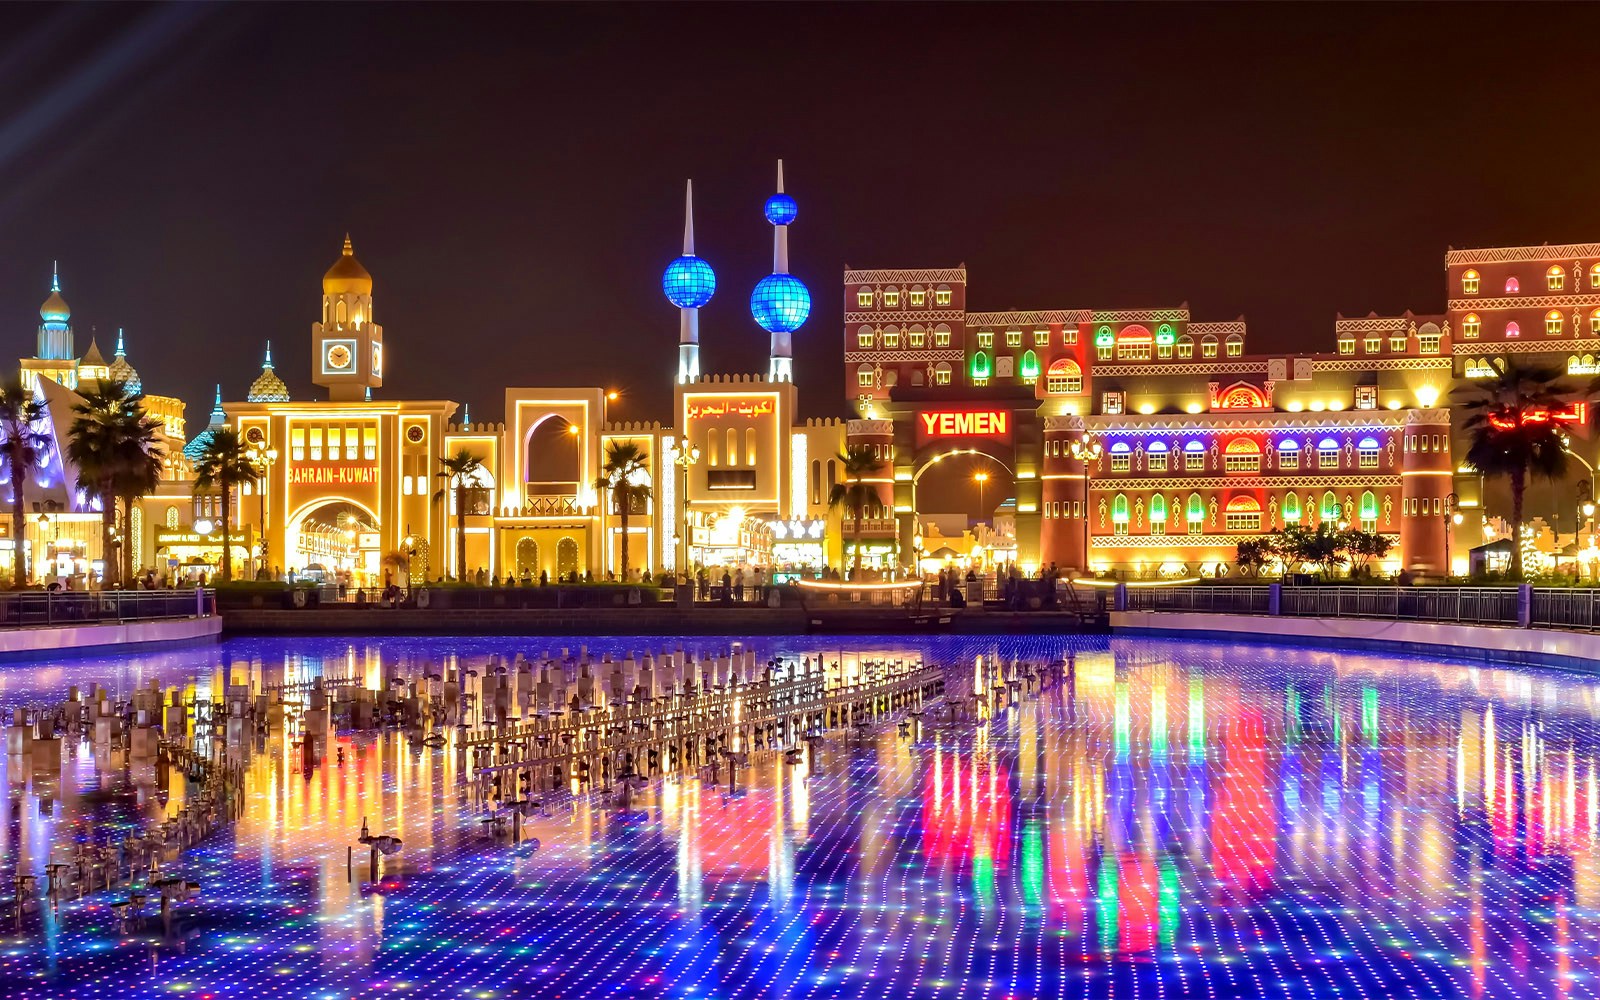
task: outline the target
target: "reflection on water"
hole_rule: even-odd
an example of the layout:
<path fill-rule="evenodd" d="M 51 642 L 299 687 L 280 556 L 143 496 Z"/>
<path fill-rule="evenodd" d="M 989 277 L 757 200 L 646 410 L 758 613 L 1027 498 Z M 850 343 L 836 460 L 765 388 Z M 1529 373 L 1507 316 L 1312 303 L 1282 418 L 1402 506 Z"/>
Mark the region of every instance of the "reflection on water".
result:
<path fill-rule="evenodd" d="M 989 691 L 996 663 L 1069 659 L 1067 683 L 978 723 L 942 721 L 911 746 L 891 726 L 862 740 L 837 736 L 808 764 L 756 752 L 739 795 L 689 777 L 658 782 L 635 795 L 626 812 L 600 797 L 561 802 L 526 824 L 539 849 L 490 838 L 448 752 L 414 747 L 394 734 L 341 734 L 343 759 L 305 770 L 288 737 L 276 733 L 252 755 L 245 816 L 184 860 L 203 897 L 170 936 L 157 927 L 118 934 L 104 893 L 26 915 L 18 932 L 4 915 L 0 978 L 5 996 L 87 997 L 165 992 L 221 997 L 773 996 L 1080 996 L 1154 991 L 1191 996 L 1584 996 L 1596 992 L 1600 889 L 1596 860 L 1600 687 L 1572 675 L 1340 652 L 1118 639 L 808 639 L 757 641 L 758 654 L 820 652 L 846 666 L 871 653 L 921 654 Z M 0 704 L 42 703 L 97 681 L 125 693 L 154 679 L 204 698 L 231 682 L 359 674 L 372 681 L 422 662 L 469 666 L 489 655 L 560 649 L 561 640 L 252 640 L 129 661 L 0 668 Z M 87 745 L 67 748 L 60 775 L 36 775 L 21 757 L 3 763 L 9 797 L 0 835 L 0 874 L 42 873 L 81 840 L 179 807 L 184 783 L 104 766 Z M 377 887 L 366 884 L 364 852 L 346 860 L 363 822 L 406 842 Z M 668 642 L 586 640 L 594 653 L 666 647 Z M 727 641 L 695 640 L 708 653 Z"/>

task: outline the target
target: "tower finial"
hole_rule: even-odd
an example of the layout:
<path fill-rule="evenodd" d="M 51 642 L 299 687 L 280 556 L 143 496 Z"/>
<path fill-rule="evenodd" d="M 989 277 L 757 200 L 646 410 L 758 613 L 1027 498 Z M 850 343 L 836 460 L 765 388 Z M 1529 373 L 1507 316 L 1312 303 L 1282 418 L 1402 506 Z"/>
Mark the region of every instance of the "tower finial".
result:
<path fill-rule="evenodd" d="M 52 274 L 51 291 L 60 292 L 58 260 L 53 260 L 52 265 Z"/>
<path fill-rule="evenodd" d="M 125 358 L 124 332 L 123 328 L 119 326 L 117 330 L 117 340 L 114 355 L 115 358 Z"/>
<path fill-rule="evenodd" d="M 694 239 L 692 193 L 692 178 L 686 181 L 685 222 L 683 249 L 683 254 L 690 255 L 694 253 Z"/>
<path fill-rule="evenodd" d="M 777 184 L 776 191 L 782 194 L 784 190 L 783 175 L 783 160 L 780 158 L 777 162 Z"/>
<path fill-rule="evenodd" d="M 263 369 L 273 369 L 273 365 L 270 339 L 266 343 Z"/>
<path fill-rule="evenodd" d="M 342 251 L 342 255 L 348 257 L 353 256 L 353 249 L 350 235 L 348 230 L 344 237 Z"/>

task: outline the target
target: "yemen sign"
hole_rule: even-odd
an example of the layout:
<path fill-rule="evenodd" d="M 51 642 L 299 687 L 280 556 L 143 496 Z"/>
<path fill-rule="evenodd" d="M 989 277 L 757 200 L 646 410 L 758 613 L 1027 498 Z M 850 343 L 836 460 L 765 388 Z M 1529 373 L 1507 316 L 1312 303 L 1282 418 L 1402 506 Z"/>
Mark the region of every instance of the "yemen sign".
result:
<path fill-rule="evenodd" d="M 1010 434 L 1010 412 L 1002 410 L 975 410 L 971 411 L 926 411 L 918 413 L 918 436 L 920 441 L 956 437 L 978 437 L 1007 438 Z"/>

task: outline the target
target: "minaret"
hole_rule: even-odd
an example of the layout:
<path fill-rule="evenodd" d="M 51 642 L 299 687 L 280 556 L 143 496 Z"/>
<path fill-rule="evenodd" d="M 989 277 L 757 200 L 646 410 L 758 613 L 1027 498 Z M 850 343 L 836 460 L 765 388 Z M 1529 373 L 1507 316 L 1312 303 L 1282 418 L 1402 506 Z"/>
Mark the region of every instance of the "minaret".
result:
<path fill-rule="evenodd" d="M 70 308 L 61 295 L 58 265 L 53 261 L 50 294 L 40 309 L 41 323 L 38 329 L 37 349 L 36 358 L 46 360 L 76 361 L 72 330 L 69 324 Z"/>
<path fill-rule="evenodd" d="M 685 223 L 682 255 L 670 262 L 662 277 L 663 293 L 680 311 L 680 329 L 678 374 L 677 379 L 680 384 L 694 381 L 700 375 L 698 324 L 699 309 L 707 303 L 714 294 L 716 283 L 714 271 L 709 264 L 694 254 L 692 194 L 692 180 L 686 182 Z"/>
<path fill-rule="evenodd" d="M 774 259 L 773 272 L 761 280 L 753 290 L 750 301 L 752 316 L 760 326 L 771 334 L 771 341 L 768 382 L 793 382 L 792 333 L 808 319 L 811 303 L 809 289 L 789 272 L 787 229 L 798 214 L 795 199 L 784 193 L 782 161 L 778 160 L 777 192 L 767 199 L 764 208 L 765 218 L 774 226 Z"/>

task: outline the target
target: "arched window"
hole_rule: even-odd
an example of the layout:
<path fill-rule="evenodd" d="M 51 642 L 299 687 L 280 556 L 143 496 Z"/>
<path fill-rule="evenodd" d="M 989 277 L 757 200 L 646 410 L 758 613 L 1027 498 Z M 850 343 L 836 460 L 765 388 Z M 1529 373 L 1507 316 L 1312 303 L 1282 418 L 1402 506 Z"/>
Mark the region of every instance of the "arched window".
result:
<path fill-rule="evenodd" d="M 884 327 L 882 337 L 882 346 L 887 349 L 899 348 L 900 338 L 900 328 L 894 324 L 890 324 Z"/>
<path fill-rule="evenodd" d="M 1600 307 L 1591 311 L 1589 319 L 1591 332 L 1600 336 Z"/>
<path fill-rule="evenodd" d="M 867 388 L 873 387 L 875 382 L 873 365 L 864 363 L 859 365 L 857 369 L 858 387 Z"/>
<path fill-rule="evenodd" d="M 1264 394 L 1253 386 L 1243 383 L 1237 383 L 1222 392 L 1218 405 L 1224 409 L 1263 409 L 1267 406 Z"/>
<path fill-rule="evenodd" d="M 935 347 L 948 347 L 950 340 L 950 329 L 947 324 L 939 323 L 934 326 L 933 331 Z"/>
<path fill-rule="evenodd" d="M 1281 510 L 1284 522 L 1288 524 L 1300 524 L 1302 516 L 1302 512 L 1300 500 L 1296 494 L 1290 492 L 1285 495 Z"/>
<path fill-rule="evenodd" d="M 1189 534 L 1194 535 L 1203 533 L 1204 528 L 1205 510 L 1203 499 L 1198 493 L 1191 493 L 1187 499 L 1185 517 Z"/>
<path fill-rule="evenodd" d="M 1318 468 L 1337 468 L 1339 464 L 1339 444 L 1334 438 L 1325 438 L 1318 442 Z"/>
<path fill-rule="evenodd" d="M 914 386 L 923 386 L 925 382 L 924 370 L 920 368 L 912 369 L 911 376 L 911 384 Z"/>
<path fill-rule="evenodd" d="M 1321 501 L 1320 516 L 1321 520 L 1328 522 L 1336 522 L 1341 514 L 1341 507 L 1334 492 L 1330 490 L 1325 492 Z"/>
<path fill-rule="evenodd" d="M 1148 508 L 1148 515 L 1152 526 L 1165 523 L 1167 519 L 1167 504 L 1165 498 L 1158 492 L 1151 497 Z"/>
<path fill-rule="evenodd" d="M 1600 289 L 1600 263 L 1593 264 L 1589 271 L 1589 287 L 1592 289 Z"/>
<path fill-rule="evenodd" d="M 1158 357 L 1164 359 L 1171 358 L 1176 340 L 1175 334 L 1170 324 L 1162 324 L 1157 329 L 1155 335 L 1156 352 Z"/>
<path fill-rule="evenodd" d="M 1563 289 L 1566 275 L 1564 268 L 1558 265 L 1552 265 L 1546 271 L 1547 290 L 1554 291 L 1558 291 Z"/>
<path fill-rule="evenodd" d="M 1245 472 L 1254 473 L 1260 471 L 1261 454 L 1260 447 L 1253 439 L 1239 438 L 1229 442 L 1225 449 L 1225 469 L 1229 472 Z"/>
<path fill-rule="evenodd" d="M 972 380 L 977 383 L 987 382 L 991 373 L 990 361 L 988 355 L 981 350 L 974 353 L 971 360 L 970 372 Z"/>
<path fill-rule="evenodd" d="M 1192 338 L 1186 334 L 1178 338 L 1176 345 L 1177 358 L 1184 359 L 1192 358 L 1194 346 Z"/>
<path fill-rule="evenodd" d="M 347 318 L 347 312 L 346 303 L 341 299 L 336 306 L 336 325 L 341 327 L 345 325 Z"/>
<path fill-rule="evenodd" d="M 530 537 L 522 537 L 517 543 L 515 550 L 516 572 L 519 577 L 526 573 L 529 578 L 535 577 L 540 573 L 539 552 L 539 547 L 536 540 Z"/>
<path fill-rule="evenodd" d="M 1479 316 L 1475 313 L 1468 313 L 1463 319 L 1462 327 L 1463 337 L 1466 339 L 1478 339 L 1481 329 L 1481 322 Z M 1597 310 L 1597 315 L 1600 315 L 1600 310 Z"/>
<path fill-rule="evenodd" d="M 1149 472 L 1164 472 L 1168 470 L 1168 447 L 1164 442 L 1156 441 L 1149 445 L 1147 451 L 1147 467 Z"/>
<path fill-rule="evenodd" d="M 926 331 L 922 324 L 912 324 L 907 331 L 909 346 L 913 348 L 924 348 L 926 340 Z"/>
<path fill-rule="evenodd" d="M 946 362 L 938 362 L 935 367 L 935 385 L 950 385 L 953 370 L 950 364 Z"/>
<path fill-rule="evenodd" d="M 169 528 L 177 528 L 179 525 L 179 520 L 180 516 L 178 507 L 174 506 L 170 506 L 166 509 L 165 516 L 165 525 Z"/>
<path fill-rule="evenodd" d="M 1112 507 L 1112 518 L 1114 522 L 1119 522 L 1126 524 L 1130 519 L 1128 499 L 1125 494 L 1118 493 L 1114 499 Z"/>
<path fill-rule="evenodd" d="M 739 464 L 738 438 L 736 429 L 729 427 L 726 431 L 726 465 L 735 466 Z"/>
<path fill-rule="evenodd" d="M 1218 342 L 1216 337 L 1208 334 L 1203 337 L 1201 343 L 1201 353 L 1203 357 L 1209 358 L 1216 357 L 1218 350 Z"/>
<path fill-rule="evenodd" d="M 1071 358 L 1060 358 L 1051 363 L 1047 373 L 1047 392 L 1051 394 L 1076 394 L 1082 391 L 1081 367 Z"/>
<path fill-rule="evenodd" d="M 1124 472 L 1129 470 L 1131 465 L 1131 451 L 1129 445 L 1124 442 L 1117 442 L 1110 447 L 1110 458 L 1111 470 L 1115 472 Z"/>
<path fill-rule="evenodd" d="M 1512 321 L 1506 324 L 1505 333 L 1505 338 L 1518 338 L 1520 335 L 1520 328 L 1518 322 Z"/>
<path fill-rule="evenodd" d="M 1241 495 L 1232 498 L 1228 501 L 1225 514 L 1225 529 L 1231 532 L 1237 531 L 1252 532 L 1259 531 L 1261 527 L 1261 508 L 1259 503 L 1253 496 Z"/>
<path fill-rule="evenodd" d="M 1365 491 L 1361 497 L 1360 506 L 1360 518 L 1362 530 L 1370 532 L 1377 530 L 1378 504 L 1375 494 L 1370 491 Z"/>
<path fill-rule="evenodd" d="M 1545 326 L 1547 334 L 1553 336 L 1560 335 L 1562 328 L 1562 315 L 1560 311 L 1552 309 L 1545 314 Z"/>
<path fill-rule="evenodd" d="M 1112 356 L 1115 346 L 1116 338 L 1109 326 L 1101 326 L 1096 332 L 1094 340 L 1097 358 L 1101 360 L 1109 360 Z"/>
<path fill-rule="evenodd" d="M 1030 349 L 1024 352 L 1020 364 L 1020 374 L 1023 381 L 1027 384 L 1036 384 L 1040 373 L 1040 364 L 1037 354 Z"/>
<path fill-rule="evenodd" d="M 1480 284 L 1480 273 L 1474 269 L 1469 269 L 1463 272 L 1461 279 L 1463 294 L 1473 295 L 1478 293 Z"/>
<path fill-rule="evenodd" d="M 1148 360 L 1152 357 L 1152 349 L 1153 339 L 1150 333 L 1144 326 L 1133 325 L 1124 328 L 1116 337 L 1116 356 L 1118 360 L 1133 360 L 1137 361 Z"/>
<path fill-rule="evenodd" d="M 817 505 L 822 502 L 821 481 L 821 459 L 814 459 L 811 463 L 811 505 Z"/>
<path fill-rule="evenodd" d="M 1300 446 L 1298 442 L 1292 439 L 1287 439 L 1278 443 L 1278 463 L 1280 471 L 1292 471 L 1300 468 Z"/>
<path fill-rule="evenodd" d="M 1186 471 L 1202 470 L 1205 466 L 1205 446 L 1198 440 L 1189 440 L 1184 447 L 1185 457 L 1184 466 Z"/>
<path fill-rule="evenodd" d="M 1226 355 L 1229 357 L 1237 357 L 1242 356 L 1243 340 L 1243 336 L 1239 334 L 1230 334 L 1226 339 Z"/>
<path fill-rule="evenodd" d="M 1520 291 L 1520 285 L 1518 279 L 1514 276 L 1507 279 L 1505 285 L 1505 294 L 1518 294 Z"/>
<path fill-rule="evenodd" d="M 1381 449 L 1380 444 L 1374 437 L 1362 438 L 1357 447 L 1359 468 L 1377 468 L 1379 464 L 1380 453 Z"/>
<path fill-rule="evenodd" d="M 752 427 L 745 430 L 745 465 L 753 467 L 757 464 L 756 453 L 757 444 L 756 446 L 757 434 L 756 429 Z"/>
<path fill-rule="evenodd" d="M 869 308 L 873 305 L 874 293 L 872 286 L 860 286 L 857 291 L 858 307 L 863 308 Z"/>
<path fill-rule="evenodd" d="M 873 328 L 869 325 L 863 325 L 858 328 L 857 333 L 858 347 L 861 349 L 871 349 L 874 344 L 874 333 Z"/>

